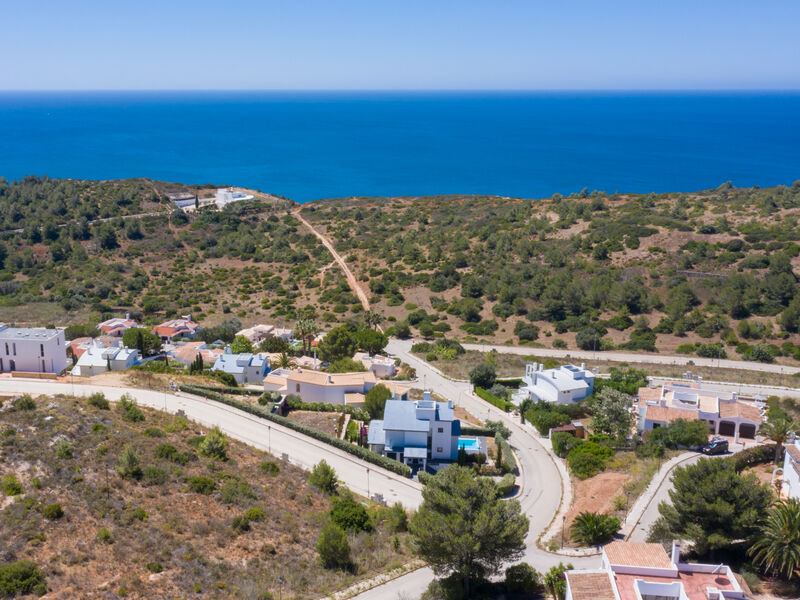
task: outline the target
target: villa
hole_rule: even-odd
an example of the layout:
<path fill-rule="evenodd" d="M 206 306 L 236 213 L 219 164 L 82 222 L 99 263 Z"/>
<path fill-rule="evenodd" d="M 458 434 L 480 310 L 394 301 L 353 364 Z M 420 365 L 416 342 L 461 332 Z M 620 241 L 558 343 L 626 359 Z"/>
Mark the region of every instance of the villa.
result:
<path fill-rule="evenodd" d="M 14 328 L 0 322 L 0 372 L 15 372 L 50 373 L 59 374 L 67 367 L 66 344 L 64 331 L 59 329 L 33 328 Z"/>
<path fill-rule="evenodd" d="M 231 374 L 239 384 L 250 383 L 261 383 L 270 370 L 269 360 L 265 356 L 250 353 L 232 354 L 229 345 L 223 354 L 218 355 L 211 369 L 215 371 L 221 371 Z"/>
<path fill-rule="evenodd" d="M 384 356 L 376 355 L 372 356 L 368 353 L 362 352 L 357 352 L 353 357 L 353 361 L 361 362 L 365 369 L 372 372 L 376 377 L 380 378 L 393 377 L 397 372 L 394 360 Z"/>
<path fill-rule="evenodd" d="M 166 321 L 153 328 L 151 332 L 159 336 L 162 342 L 171 342 L 173 339 L 181 337 L 190 339 L 196 337 L 198 331 L 200 327 L 197 323 L 193 321 L 191 315 L 186 315 L 179 318 Z"/>
<path fill-rule="evenodd" d="M 783 467 L 781 494 L 783 496 L 800 500 L 800 440 L 795 440 L 795 443 L 787 443 L 785 447 L 785 453 Z"/>
<path fill-rule="evenodd" d="M 371 450 L 406 464 L 421 466 L 424 471 L 429 460 L 435 462 L 456 460 L 458 455 L 460 428 L 460 421 L 454 418 L 453 402 L 438 402 L 431 400 L 430 392 L 425 392 L 423 401 L 408 401 L 392 399 L 386 401 L 383 420 L 372 420 L 369 425 L 368 443 Z"/>
<path fill-rule="evenodd" d="M 759 428 L 764 419 L 761 409 L 754 404 L 742 401 L 735 393 L 720 392 L 702 389 L 702 380 L 695 383 L 680 383 L 668 382 L 660 387 L 643 387 L 638 390 L 638 399 L 636 405 L 639 430 L 645 432 L 661 426 L 667 426 L 676 419 L 695 420 L 699 419 L 707 422 L 711 434 L 734 437 L 737 442 L 739 438 L 754 439 Z"/>
<path fill-rule="evenodd" d="M 223 209 L 228 205 L 236 202 L 247 201 L 252 201 L 255 196 L 234 190 L 234 188 L 223 188 L 216 190 L 214 202 L 219 210 Z"/>
<path fill-rule="evenodd" d="M 186 365 L 192 364 L 196 359 L 198 355 L 202 357 L 204 365 L 213 365 L 216 361 L 219 355 L 223 353 L 222 349 L 213 348 L 208 348 L 205 342 L 201 341 L 196 341 L 192 342 L 183 342 L 178 344 L 168 351 L 170 358 Z"/>
<path fill-rule="evenodd" d="M 128 313 L 125 318 L 115 318 L 109 319 L 98 324 L 97 327 L 103 335 L 107 335 L 117 337 L 122 337 L 125 331 L 130 328 L 135 327 L 138 325 L 136 321 L 130 318 Z"/>
<path fill-rule="evenodd" d="M 77 359 L 89 348 L 98 343 L 103 345 L 104 347 L 121 346 L 122 342 L 121 338 L 119 337 L 108 335 L 102 335 L 94 338 L 86 337 L 75 338 L 68 343 L 67 352 L 71 352 L 73 356 Z"/>
<path fill-rule="evenodd" d="M 137 364 L 139 357 L 138 350 L 116 346 L 104 346 L 102 342 L 95 342 L 83 352 L 70 372 L 74 376 L 90 377 L 108 371 L 117 371 L 127 369 Z"/>
<path fill-rule="evenodd" d="M 542 364 L 534 362 L 526 365 L 526 372 L 520 388 L 513 396 L 513 401 L 517 404 L 528 398 L 537 401 L 543 401 L 555 404 L 568 404 L 580 401 L 593 393 L 595 373 L 585 368 L 585 363 L 579 366 L 567 365 L 550 369 L 544 369 Z"/>
<path fill-rule="evenodd" d="M 258 324 L 251 327 L 243 329 L 237 332 L 236 336 L 242 336 L 249 340 L 252 344 L 256 345 L 268 338 L 273 337 L 275 328 L 273 325 L 263 324 Z"/>
<path fill-rule="evenodd" d="M 341 373 L 332 374 L 300 368 L 293 369 L 278 369 L 270 373 L 263 381 L 265 391 L 277 391 L 284 395 L 289 394 L 300 396 L 303 402 L 310 403 L 318 402 L 337 405 L 350 404 L 357 404 L 364 401 L 364 396 L 378 381 L 371 372 L 363 372 Z"/>
<path fill-rule="evenodd" d="M 680 563 L 680 543 L 673 541 L 671 557 L 659 543 L 639 543 L 614 541 L 603 548 L 601 568 L 592 570 L 570 570 L 565 572 L 566 588 L 565 600 L 743 600 L 749 597 L 750 591 L 746 583 L 725 564 Z"/>

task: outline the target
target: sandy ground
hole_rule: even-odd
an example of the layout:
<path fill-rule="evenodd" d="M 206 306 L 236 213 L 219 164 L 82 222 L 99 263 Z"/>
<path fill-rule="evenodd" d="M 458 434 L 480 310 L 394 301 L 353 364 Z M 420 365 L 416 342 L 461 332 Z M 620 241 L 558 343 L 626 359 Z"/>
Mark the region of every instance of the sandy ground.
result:
<path fill-rule="evenodd" d="M 613 512 L 613 499 L 621 493 L 623 485 L 628 478 L 628 474 L 616 472 L 604 472 L 585 480 L 573 479 L 573 493 L 575 500 L 570 510 L 567 514 L 566 524 L 565 542 L 568 546 L 567 539 L 570 526 L 578 514 L 585 511 L 607 513 Z"/>

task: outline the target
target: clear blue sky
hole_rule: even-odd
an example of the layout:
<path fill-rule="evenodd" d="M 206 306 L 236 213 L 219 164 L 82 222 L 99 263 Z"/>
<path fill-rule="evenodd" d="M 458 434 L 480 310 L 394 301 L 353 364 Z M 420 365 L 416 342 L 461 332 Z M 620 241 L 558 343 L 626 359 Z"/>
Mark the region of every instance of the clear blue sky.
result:
<path fill-rule="evenodd" d="M 438 0 L 391 2 L 382 0 L 272 1 L 216 0 L 138 0 L 130 2 L 74 0 L 10 0 L 0 3 L 0 89 L 606 89 L 800 89 L 800 1 L 796 0 L 520 0 Z"/>

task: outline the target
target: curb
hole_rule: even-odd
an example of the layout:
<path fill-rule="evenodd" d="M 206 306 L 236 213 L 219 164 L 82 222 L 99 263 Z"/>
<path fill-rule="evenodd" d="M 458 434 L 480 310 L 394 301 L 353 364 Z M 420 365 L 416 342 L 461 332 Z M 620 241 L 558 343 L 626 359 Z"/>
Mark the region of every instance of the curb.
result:
<path fill-rule="evenodd" d="M 428 565 L 422 561 L 417 560 L 392 570 L 361 581 L 353 584 L 343 589 L 320 598 L 320 600 L 345 600 L 361 594 L 391 582 L 404 576 L 426 567 Z M 381 577 L 389 573 L 388 578 L 378 581 Z M 362 584 L 366 587 L 361 588 Z M 407 570 L 403 570 L 409 567 Z"/>

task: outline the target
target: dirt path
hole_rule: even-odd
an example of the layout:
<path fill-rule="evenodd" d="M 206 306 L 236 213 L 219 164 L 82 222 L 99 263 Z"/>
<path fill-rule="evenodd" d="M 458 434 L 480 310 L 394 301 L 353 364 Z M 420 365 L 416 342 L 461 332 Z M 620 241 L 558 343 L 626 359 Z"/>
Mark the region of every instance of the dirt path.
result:
<path fill-rule="evenodd" d="M 322 243 L 329 251 L 344 273 L 348 283 L 351 288 L 360 300 L 364 310 L 368 312 L 371 310 L 367 294 L 365 292 L 358 283 L 355 277 L 344 260 L 335 249 L 330 241 L 322 234 L 318 231 L 302 216 L 300 207 L 291 213 L 298 218 Z"/>

